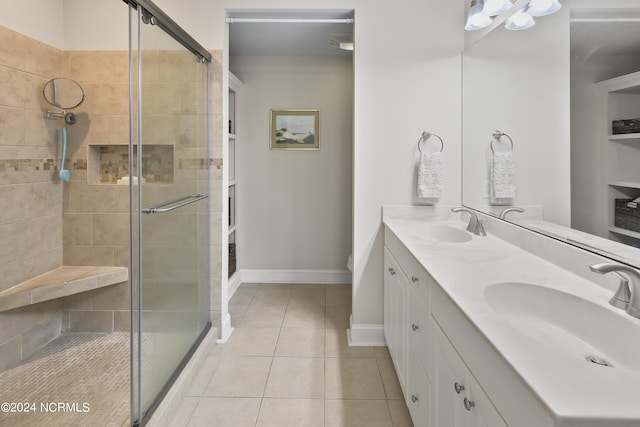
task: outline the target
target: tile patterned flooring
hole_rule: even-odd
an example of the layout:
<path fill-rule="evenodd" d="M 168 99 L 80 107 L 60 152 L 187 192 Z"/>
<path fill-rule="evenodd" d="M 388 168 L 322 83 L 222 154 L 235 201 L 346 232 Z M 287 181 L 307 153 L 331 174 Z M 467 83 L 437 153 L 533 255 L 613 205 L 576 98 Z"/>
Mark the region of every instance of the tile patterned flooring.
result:
<path fill-rule="evenodd" d="M 230 310 L 235 329 L 230 341 L 211 350 L 171 423 L 170 427 L 197 427 L 202 426 L 235 427 L 413 427 L 411 422 L 389 354 L 385 347 L 348 347 L 346 331 L 351 310 L 351 286 L 341 285 L 242 284 L 231 301 Z"/>
<path fill-rule="evenodd" d="M 71 333 L 62 335 L 35 353 L 21 364 L 0 374 L 0 402 L 32 403 L 36 405 L 35 410 L 28 413 L 14 413 L 0 412 L 0 426 L 9 426 L 13 427 L 90 426 L 120 427 L 129 421 L 129 333 Z M 60 402 L 72 404 L 68 409 L 61 410 L 55 405 Z M 51 405 L 53 412 L 47 412 L 41 408 L 40 403 Z M 89 404 L 88 412 L 84 412 L 83 402 Z"/>

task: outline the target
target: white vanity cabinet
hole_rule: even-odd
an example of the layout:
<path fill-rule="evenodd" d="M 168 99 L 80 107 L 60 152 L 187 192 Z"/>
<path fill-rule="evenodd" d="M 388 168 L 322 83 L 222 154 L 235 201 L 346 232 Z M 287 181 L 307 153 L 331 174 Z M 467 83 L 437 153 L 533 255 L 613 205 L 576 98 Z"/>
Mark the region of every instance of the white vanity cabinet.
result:
<path fill-rule="evenodd" d="M 413 422 L 416 427 L 507 427 L 505 423 L 466 365 L 431 314 L 431 288 L 439 286 L 394 234 L 388 230 L 385 234 L 384 267 L 384 328 L 385 336 Z M 456 382 L 461 388 L 456 392 Z"/>
<path fill-rule="evenodd" d="M 406 295 L 407 279 L 399 265 L 389 251 L 385 247 L 384 258 L 384 333 L 388 348 L 391 355 L 402 390 L 406 393 L 406 348 L 407 344 L 406 325 Z"/>
<path fill-rule="evenodd" d="M 434 408 L 432 422 L 432 426 L 471 427 L 506 427 L 507 425 L 503 420 L 472 374 L 435 321 L 431 329 L 434 338 L 433 355 L 433 404 Z"/>

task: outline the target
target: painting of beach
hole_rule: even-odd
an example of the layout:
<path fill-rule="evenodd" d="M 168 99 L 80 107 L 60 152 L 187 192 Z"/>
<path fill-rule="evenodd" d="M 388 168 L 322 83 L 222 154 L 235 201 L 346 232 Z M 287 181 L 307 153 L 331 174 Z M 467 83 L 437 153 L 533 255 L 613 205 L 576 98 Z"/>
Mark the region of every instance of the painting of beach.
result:
<path fill-rule="evenodd" d="M 271 149 L 300 150 L 319 150 L 319 110 L 299 110 L 287 109 L 285 110 L 271 110 Z"/>

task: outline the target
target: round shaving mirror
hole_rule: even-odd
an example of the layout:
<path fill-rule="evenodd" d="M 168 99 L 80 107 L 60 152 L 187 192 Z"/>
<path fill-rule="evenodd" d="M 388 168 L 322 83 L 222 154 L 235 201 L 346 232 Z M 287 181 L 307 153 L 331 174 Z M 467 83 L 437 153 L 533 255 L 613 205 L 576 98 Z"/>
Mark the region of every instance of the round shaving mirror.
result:
<path fill-rule="evenodd" d="M 46 83 L 43 90 L 43 95 L 46 101 L 53 106 L 64 110 L 74 108 L 80 105 L 84 101 L 85 94 L 81 86 L 76 81 L 66 78 L 54 78 Z"/>

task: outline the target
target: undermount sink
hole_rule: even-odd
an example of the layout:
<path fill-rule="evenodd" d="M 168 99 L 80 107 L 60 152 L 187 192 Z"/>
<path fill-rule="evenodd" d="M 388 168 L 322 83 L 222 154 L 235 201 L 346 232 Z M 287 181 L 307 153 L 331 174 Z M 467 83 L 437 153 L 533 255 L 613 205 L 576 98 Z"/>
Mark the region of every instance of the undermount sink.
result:
<path fill-rule="evenodd" d="M 422 225 L 415 230 L 413 234 L 415 237 L 438 241 L 438 242 L 459 243 L 470 241 L 472 238 L 471 234 L 465 231 L 450 226 L 442 225 Z"/>
<path fill-rule="evenodd" d="M 607 299 L 600 305 L 575 295 L 541 285 L 513 282 L 490 284 L 484 291 L 484 298 L 492 310 L 520 332 L 524 337 L 533 340 L 542 348 L 546 348 L 559 358 L 569 357 L 580 363 L 588 363 L 640 371 L 640 324 L 621 310 L 619 312 L 607 305 Z"/>

